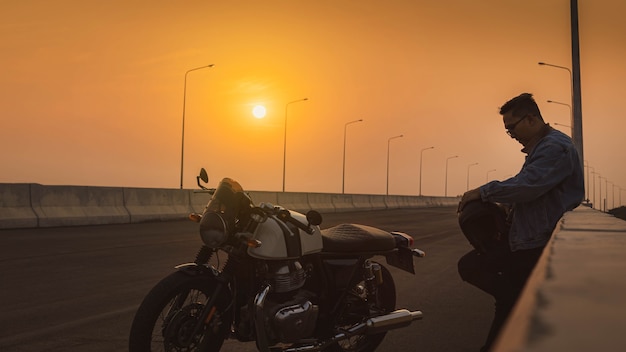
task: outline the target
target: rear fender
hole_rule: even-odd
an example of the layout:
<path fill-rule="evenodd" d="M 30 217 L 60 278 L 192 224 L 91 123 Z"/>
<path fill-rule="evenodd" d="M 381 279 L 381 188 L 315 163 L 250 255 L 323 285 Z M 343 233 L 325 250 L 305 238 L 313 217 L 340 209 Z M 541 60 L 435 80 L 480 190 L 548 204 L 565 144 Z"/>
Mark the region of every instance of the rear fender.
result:
<path fill-rule="evenodd" d="M 392 252 L 386 255 L 386 259 L 388 264 L 413 274 L 415 273 L 413 262 L 413 257 L 424 257 L 425 253 L 418 249 L 412 249 L 413 242 L 413 238 L 406 233 L 398 232 L 391 232 L 396 242 L 396 249 Z"/>

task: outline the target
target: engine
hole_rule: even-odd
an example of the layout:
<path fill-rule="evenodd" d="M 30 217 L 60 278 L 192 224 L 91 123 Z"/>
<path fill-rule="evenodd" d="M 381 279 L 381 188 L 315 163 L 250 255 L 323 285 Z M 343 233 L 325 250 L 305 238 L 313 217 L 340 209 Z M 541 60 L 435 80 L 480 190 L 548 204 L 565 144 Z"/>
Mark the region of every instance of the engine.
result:
<path fill-rule="evenodd" d="M 268 321 L 265 328 L 269 336 L 277 342 L 292 342 L 311 336 L 315 329 L 318 313 L 318 306 L 314 304 L 315 300 L 315 294 L 302 289 L 306 281 L 307 273 L 299 261 L 295 261 L 268 262 L 265 267 L 265 278 L 272 288 L 265 303 L 265 316 Z"/>

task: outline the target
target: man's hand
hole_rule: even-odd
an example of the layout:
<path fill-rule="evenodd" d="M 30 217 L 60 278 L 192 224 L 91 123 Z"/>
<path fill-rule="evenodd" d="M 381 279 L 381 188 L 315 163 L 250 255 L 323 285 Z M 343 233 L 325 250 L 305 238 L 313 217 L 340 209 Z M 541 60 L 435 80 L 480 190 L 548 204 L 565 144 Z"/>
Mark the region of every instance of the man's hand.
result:
<path fill-rule="evenodd" d="M 459 213 L 461 212 L 466 204 L 471 201 L 477 200 L 481 200 L 480 190 L 481 189 L 477 188 L 471 190 L 464 193 L 459 204 L 457 211 Z"/>

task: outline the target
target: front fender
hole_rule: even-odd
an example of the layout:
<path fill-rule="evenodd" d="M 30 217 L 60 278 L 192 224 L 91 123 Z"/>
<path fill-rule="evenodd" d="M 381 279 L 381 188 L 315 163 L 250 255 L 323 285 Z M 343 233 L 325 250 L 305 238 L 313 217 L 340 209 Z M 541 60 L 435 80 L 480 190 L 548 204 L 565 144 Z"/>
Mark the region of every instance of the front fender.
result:
<path fill-rule="evenodd" d="M 207 265 L 199 265 L 195 263 L 186 263 L 175 266 L 175 268 L 178 271 L 191 276 L 210 276 L 216 279 L 220 276 L 220 272 L 211 266 Z"/>

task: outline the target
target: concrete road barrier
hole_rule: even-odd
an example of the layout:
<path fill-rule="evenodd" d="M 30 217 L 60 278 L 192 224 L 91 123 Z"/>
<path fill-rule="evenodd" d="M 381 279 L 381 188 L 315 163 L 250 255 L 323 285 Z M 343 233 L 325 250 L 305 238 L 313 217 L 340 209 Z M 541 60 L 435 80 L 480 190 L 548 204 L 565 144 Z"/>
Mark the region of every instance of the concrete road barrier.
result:
<path fill-rule="evenodd" d="M 31 184 L 0 184 L 0 228 L 25 228 L 38 226 L 38 220 L 37 216 L 33 210 L 31 205 L 30 188 Z"/>
<path fill-rule="evenodd" d="M 311 209 L 311 208 L 308 202 L 308 197 L 307 193 L 285 192 L 278 192 L 277 195 L 277 205 L 283 206 L 283 207 L 291 210 L 295 210 L 299 212 L 306 212 Z"/>
<path fill-rule="evenodd" d="M 211 196 L 208 192 L 196 190 L 98 187 L 84 186 L 51 186 L 35 184 L 0 184 L 0 229 L 13 228 L 91 225 L 185 219 L 191 212 L 202 213 Z M 268 203 L 305 213 L 312 208 L 321 212 L 331 212 L 361 210 L 377 210 L 394 208 L 420 206 L 436 206 L 458 203 L 458 198 L 372 195 L 284 192 L 248 191 L 254 204 Z"/>
<path fill-rule="evenodd" d="M 336 212 L 340 212 L 353 211 L 355 210 L 354 199 L 354 195 L 344 194 L 330 194 L 331 201 L 334 207 Z"/>
<path fill-rule="evenodd" d="M 385 200 L 385 196 L 383 195 L 369 195 L 370 199 L 370 203 L 372 206 L 372 210 L 377 210 L 386 209 L 387 207 Z"/>
<path fill-rule="evenodd" d="M 356 210 L 363 210 L 365 211 L 373 209 L 373 207 L 371 201 L 371 197 L 370 195 L 360 194 L 352 194 L 351 196 L 355 211 Z"/>
<path fill-rule="evenodd" d="M 159 220 L 157 221 L 180 219 L 187 217 L 187 215 L 195 210 L 191 207 L 190 195 L 187 191 L 175 189 L 160 189 L 138 188 L 124 188 L 123 190 L 126 209 L 127 209 L 130 215 L 130 223 Z"/>
<path fill-rule="evenodd" d="M 32 184 L 30 188 L 32 205 L 33 210 L 38 218 L 38 226 L 42 227 L 65 226 L 92 225 L 124 223 L 129 223 L 129 215 L 124 206 L 124 197 L 121 189 L 117 188 L 81 186 L 47 186 Z"/>
<path fill-rule="evenodd" d="M 334 197 L 333 195 L 324 193 L 309 193 L 307 197 L 308 197 L 308 202 L 310 209 L 315 210 L 321 213 L 331 213 L 336 211 L 335 205 L 333 201 Z"/>

